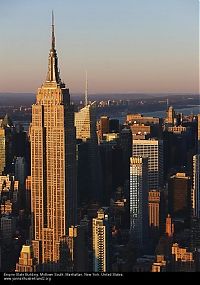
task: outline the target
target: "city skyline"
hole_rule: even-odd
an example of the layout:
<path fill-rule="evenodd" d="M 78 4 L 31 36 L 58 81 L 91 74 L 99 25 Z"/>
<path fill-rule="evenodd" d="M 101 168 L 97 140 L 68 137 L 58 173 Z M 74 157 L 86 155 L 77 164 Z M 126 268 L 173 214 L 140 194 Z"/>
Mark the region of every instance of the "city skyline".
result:
<path fill-rule="evenodd" d="M 80 101 L 75 103 L 71 101 L 70 86 L 63 81 L 62 60 L 57 53 L 57 34 L 55 30 L 54 14 L 52 10 L 50 37 L 50 47 L 47 67 L 42 86 L 37 89 L 36 101 L 32 103 L 32 109 L 28 106 L 16 106 L 13 99 L 13 106 L 0 104 L 0 271 L 4 280 L 51 280 L 57 277 L 64 278 L 76 276 L 83 277 L 123 276 L 129 272 L 200 272 L 200 220 L 199 216 L 200 198 L 200 114 L 185 115 L 184 109 L 180 112 L 174 106 L 192 106 L 192 102 L 197 102 L 198 95 L 174 96 L 172 105 L 168 98 L 148 100 L 112 100 L 91 102 L 87 100 L 87 75 L 85 90 L 85 102 Z M 159 110 L 162 104 L 166 110 L 165 117 L 153 116 L 139 113 L 142 106 L 149 109 Z M 120 114 L 126 117 L 122 120 L 116 117 Z M 18 114 L 18 121 L 12 120 Z M 5 95 L 7 104 L 9 100 Z"/>
<path fill-rule="evenodd" d="M 0 30 L 2 38 L 2 51 L 0 57 L 3 73 L 0 79 L 0 92 L 36 92 L 37 87 L 41 85 L 46 73 L 47 55 L 49 47 L 49 33 L 51 26 L 51 10 L 54 10 L 58 46 L 62 79 L 70 89 L 72 93 L 83 93 L 85 86 L 85 70 L 88 69 L 89 93 L 128 93 L 132 92 L 159 93 L 199 93 L 198 70 L 198 14 L 199 1 L 193 1 L 170 0 L 165 3 L 155 0 L 150 3 L 146 0 L 140 1 L 114 1 L 95 3 L 89 0 L 77 2 L 58 0 L 56 4 L 51 1 L 35 1 L 31 3 L 23 0 L 15 2 L 1 0 Z M 4 57 L 7 53 L 10 57 Z"/>

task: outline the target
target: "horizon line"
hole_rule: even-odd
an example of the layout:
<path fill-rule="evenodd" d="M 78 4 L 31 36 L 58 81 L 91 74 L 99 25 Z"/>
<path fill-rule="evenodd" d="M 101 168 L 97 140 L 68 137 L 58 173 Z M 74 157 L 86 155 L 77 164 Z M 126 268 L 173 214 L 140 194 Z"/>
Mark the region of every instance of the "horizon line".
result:
<path fill-rule="evenodd" d="M 132 91 L 128 92 L 100 92 L 90 93 L 90 97 L 92 95 L 124 95 L 154 95 L 152 94 L 161 95 L 196 95 L 200 96 L 200 93 L 188 92 L 133 92 L 135 91 L 131 92 Z M 5 94 L 36 94 L 36 92 L 22 92 L 18 91 L 14 92 L 5 91 L 0 91 L 0 95 Z M 70 94 L 77 95 L 82 95 L 85 93 L 83 92 L 70 92 Z"/>

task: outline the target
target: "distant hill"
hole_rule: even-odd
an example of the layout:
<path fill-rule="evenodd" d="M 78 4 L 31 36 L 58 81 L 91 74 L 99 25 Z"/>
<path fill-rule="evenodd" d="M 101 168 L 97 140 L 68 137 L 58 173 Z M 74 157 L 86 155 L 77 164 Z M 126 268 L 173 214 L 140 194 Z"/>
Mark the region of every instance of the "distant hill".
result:
<path fill-rule="evenodd" d="M 28 105 L 32 105 L 35 101 L 35 94 L 31 93 L 0 93 L 0 105 L 3 106 L 9 106 L 7 105 L 15 106 Z"/>
<path fill-rule="evenodd" d="M 158 94 L 148 93 L 150 94 L 142 93 L 107 93 L 109 94 L 104 93 L 102 94 L 89 94 L 89 100 L 98 100 L 96 101 L 105 100 L 123 100 L 144 99 L 163 98 L 176 97 L 180 97 L 178 96 L 186 97 L 190 96 L 194 98 L 198 96 L 199 99 L 199 95 L 189 94 L 162 93 Z M 35 101 L 36 94 L 32 93 L 2 93 L 4 92 L 0 93 L 0 106 L 23 106 L 32 105 Z M 77 101 L 84 100 L 84 94 L 71 94 L 71 97 L 72 101 L 76 102 Z"/>
<path fill-rule="evenodd" d="M 182 96 L 184 97 L 193 96 L 191 97 L 198 96 L 200 95 L 191 94 L 177 93 L 107 93 L 109 94 L 103 93 L 105 94 L 89 94 L 89 99 L 98 100 L 114 100 L 112 99 L 119 100 L 126 100 L 145 99 L 163 98 L 176 97 Z M 81 95 L 82 100 L 84 96 L 85 95 Z M 80 95 L 74 95 L 77 97 L 79 96 L 80 98 Z"/>

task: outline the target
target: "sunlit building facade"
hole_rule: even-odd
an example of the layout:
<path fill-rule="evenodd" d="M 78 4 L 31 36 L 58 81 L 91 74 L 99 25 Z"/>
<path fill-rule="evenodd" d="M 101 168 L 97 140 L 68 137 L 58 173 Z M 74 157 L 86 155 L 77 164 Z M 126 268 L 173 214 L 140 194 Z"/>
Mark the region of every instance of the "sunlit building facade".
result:
<path fill-rule="evenodd" d="M 16 264 L 16 268 L 15 272 L 36 272 L 36 264 L 37 266 L 36 259 L 34 257 L 33 249 L 32 245 L 30 245 L 26 244 L 28 245 L 23 245 L 20 255 L 18 263 Z"/>
<path fill-rule="evenodd" d="M 140 139 L 142 140 L 133 140 L 133 149 L 132 156 L 143 156 L 148 157 L 148 172 L 149 190 L 156 190 L 163 186 L 163 142 L 162 140 L 152 139 L 146 140 Z"/>
<path fill-rule="evenodd" d="M 0 127 L 0 175 L 2 175 L 5 167 L 5 161 L 6 163 L 5 158 L 5 131 L 3 127 Z"/>
<path fill-rule="evenodd" d="M 32 107 L 31 142 L 31 201 L 33 242 L 34 254 L 39 264 L 56 265 L 59 261 L 59 246 L 61 237 L 66 235 L 69 226 L 76 223 L 76 172 L 75 139 L 74 116 L 73 108 L 70 104 L 70 96 L 69 91 L 61 81 L 58 66 L 58 60 L 55 46 L 54 23 L 52 18 L 52 43 L 49 55 L 48 64 L 48 71 L 46 80 L 42 86 L 38 90 L 36 102 Z"/>
<path fill-rule="evenodd" d="M 131 157 L 130 160 L 130 229 L 131 239 L 137 242 L 138 246 L 142 247 L 144 245 L 148 230 L 148 158 L 140 157 Z"/>
<path fill-rule="evenodd" d="M 105 272 L 110 271 L 110 252 L 111 250 L 110 245 L 111 247 L 110 240 L 110 231 L 109 216 L 106 210 L 106 209 L 103 208 L 98 210 L 97 215 L 98 213 L 97 218 L 93 218 L 92 228 L 93 234 L 93 271 L 96 272 Z"/>

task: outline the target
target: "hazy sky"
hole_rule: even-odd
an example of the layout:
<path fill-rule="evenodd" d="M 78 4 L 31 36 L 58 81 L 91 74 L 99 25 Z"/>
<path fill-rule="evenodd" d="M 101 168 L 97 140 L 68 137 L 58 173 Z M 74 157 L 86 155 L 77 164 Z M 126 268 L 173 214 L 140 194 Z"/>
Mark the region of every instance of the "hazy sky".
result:
<path fill-rule="evenodd" d="M 199 64 L 199 49 L 198 45 L 199 25 L 198 19 L 199 13 L 198 0 L 55 0 L 0 0 L 0 92 L 36 92 L 37 88 L 42 84 L 46 77 L 48 56 L 50 45 L 51 10 L 54 9 L 56 30 L 56 44 L 62 79 L 70 89 L 71 93 L 84 92 L 84 72 L 87 68 L 88 73 L 90 93 L 127 92 L 198 92 L 199 82 L 198 68 Z"/>

